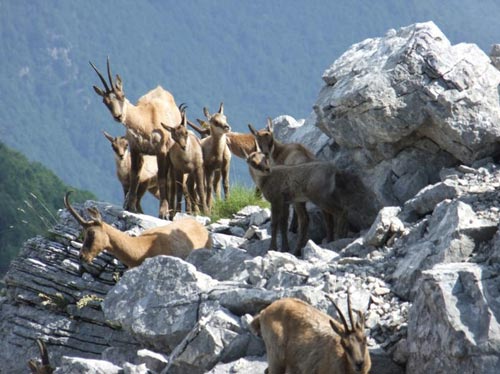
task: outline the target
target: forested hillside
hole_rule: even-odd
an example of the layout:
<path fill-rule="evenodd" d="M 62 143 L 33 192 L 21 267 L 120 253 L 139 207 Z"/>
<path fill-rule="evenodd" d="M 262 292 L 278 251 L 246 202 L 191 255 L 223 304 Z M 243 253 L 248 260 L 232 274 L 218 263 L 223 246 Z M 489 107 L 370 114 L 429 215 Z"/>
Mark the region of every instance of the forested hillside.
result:
<path fill-rule="evenodd" d="M 63 197 L 66 191 L 71 189 L 49 170 L 38 162 L 29 162 L 25 156 L 18 152 L 12 150 L 0 142 L 0 278 L 7 269 L 10 261 L 19 251 L 23 242 L 27 239 L 39 234 L 43 234 L 56 223 L 56 213 L 58 209 L 63 207 Z M 94 195 L 88 192 L 78 191 L 75 195 L 75 201 L 84 201 L 88 199 L 95 199 Z"/>
<path fill-rule="evenodd" d="M 88 63 L 90 59 L 104 71 L 106 56 L 110 56 L 113 72 L 121 75 L 127 95 L 133 103 L 145 92 L 159 84 L 172 92 L 178 103 L 188 103 L 188 115 L 192 120 L 202 115 L 201 108 L 206 105 L 213 111 L 222 100 L 229 121 L 237 131 L 247 131 L 247 122 L 262 128 L 266 118 L 286 114 L 299 118 L 307 117 L 322 85 L 321 74 L 349 46 L 366 38 L 384 35 L 388 29 L 401 27 L 415 22 L 433 20 L 453 42 L 474 42 L 488 52 L 491 44 L 500 41 L 500 30 L 497 26 L 500 4 L 497 0 L 438 0 L 318 1 L 204 1 L 100 1 L 96 0 L 73 2 L 52 0 L 40 1 L 0 1 L 0 59 L 2 66 L 0 77 L 0 140 L 51 169 L 67 183 L 93 192 L 101 199 L 121 204 L 122 194 L 115 176 L 111 150 L 100 130 L 105 130 L 114 135 L 123 134 L 123 127 L 114 121 L 91 86 L 100 82 Z M 233 165 L 232 179 L 245 183 L 249 181 L 247 168 L 240 162 Z M 152 201 L 145 207 L 148 213 L 157 214 L 157 203 Z"/>

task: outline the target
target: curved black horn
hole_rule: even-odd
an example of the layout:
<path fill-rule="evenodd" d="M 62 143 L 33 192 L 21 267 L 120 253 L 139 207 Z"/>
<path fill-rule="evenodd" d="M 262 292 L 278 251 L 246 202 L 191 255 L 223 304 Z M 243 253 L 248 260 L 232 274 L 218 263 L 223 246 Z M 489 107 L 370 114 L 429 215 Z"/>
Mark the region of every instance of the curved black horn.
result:
<path fill-rule="evenodd" d="M 341 319 L 344 326 L 345 330 L 346 333 L 350 331 L 349 327 L 345 318 L 342 312 L 335 302 L 334 301 L 332 297 L 329 296 L 331 295 L 326 294 L 326 297 L 331 301 L 335 308 L 337 312 L 337 313 Z"/>
<path fill-rule="evenodd" d="M 115 90 L 112 77 L 111 71 L 110 67 L 109 56 L 107 58 L 107 71 L 108 77 L 111 87 L 113 91 Z"/>
<path fill-rule="evenodd" d="M 90 64 L 95 71 L 99 77 L 105 88 L 106 92 L 110 92 L 110 91 L 109 87 L 107 83 L 102 75 L 96 67 L 90 60 L 89 62 Z"/>
<path fill-rule="evenodd" d="M 69 195 L 74 191 L 67 191 L 65 195 L 64 200 L 64 204 L 66 208 L 70 213 L 77 221 L 79 224 L 85 227 L 89 225 L 89 223 L 82 218 L 70 204 L 69 201 Z"/>
<path fill-rule="evenodd" d="M 41 361 L 42 365 L 47 366 L 49 366 L 50 365 L 48 352 L 44 342 L 40 339 L 37 339 L 37 343 L 39 348 L 41 359 Z"/>

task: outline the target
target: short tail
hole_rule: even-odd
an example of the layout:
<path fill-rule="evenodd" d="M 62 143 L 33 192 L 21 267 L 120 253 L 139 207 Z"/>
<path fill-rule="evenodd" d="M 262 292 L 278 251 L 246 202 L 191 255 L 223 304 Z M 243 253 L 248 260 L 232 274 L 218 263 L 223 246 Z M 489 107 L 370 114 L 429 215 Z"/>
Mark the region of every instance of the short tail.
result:
<path fill-rule="evenodd" d="M 250 330 L 257 336 L 261 337 L 261 331 L 260 318 L 260 314 L 259 314 L 255 316 L 250 324 Z"/>

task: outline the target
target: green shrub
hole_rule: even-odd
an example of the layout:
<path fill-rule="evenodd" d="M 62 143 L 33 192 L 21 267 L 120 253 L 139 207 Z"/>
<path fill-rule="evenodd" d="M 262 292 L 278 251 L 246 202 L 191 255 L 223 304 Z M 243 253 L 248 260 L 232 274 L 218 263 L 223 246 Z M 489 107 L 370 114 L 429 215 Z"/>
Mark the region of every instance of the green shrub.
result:
<path fill-rule="evenodd" d="M 220 199 L 222 200 L 217 199 L 214 201 L 210 218 L 214 222 L 222 218 L 231 218 L 233 215 L 246 206 L 251 205 L 256 205 L 263 208 L 269 208 L 270 206 L 269 202 L 256 194 L 255 188 L 241 185 L 232 185 L 230 192 L 230 196 L 228 200 Z"/>

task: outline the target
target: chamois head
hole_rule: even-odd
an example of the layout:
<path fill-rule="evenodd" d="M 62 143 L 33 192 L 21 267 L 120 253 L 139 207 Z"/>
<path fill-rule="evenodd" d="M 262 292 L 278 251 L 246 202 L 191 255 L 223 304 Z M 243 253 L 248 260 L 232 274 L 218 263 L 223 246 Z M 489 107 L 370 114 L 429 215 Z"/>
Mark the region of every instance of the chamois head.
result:
<path fill-rule="evenodd" d="M 174 127 L 168 126 L 161 122 L 162 127 L 170 133 L 173 140 L 180 146 L 182 150 L 186 150 L 187 142 L 188 138 L 187 121 L 186 109 L 188 107 L 182 104 L 178 106 L 181 113 L 181 122 L 178 126 Z"/>
<path fill-rule="evenodd" d="M 227 122 L 226 115 L 225 117 L 224 112 L 223 103 L 221 102 L 218 112 L 212 115 L 211 115 L 205 106 L 203 109 L 204 114 L 208 120 L 210 127 L 212 135 L 216 133 L 227 133 L 232 130 L 230 126 Z"/>
<path fill-rule="evenodd" d="M 69 196 L 72 191 L 68 191 L 64 198 L 64 204 L 66 208 L 70 213 L 83 228 L 83 233 L 84 239 L 82 247 L 80 251 L 80 259 L 88 263 L 89 263 L 101 252 L 106 249 L 111 249 L 111 244 L 109 238 L 103 227 L 104 224 L 101 216 L 99 212 L 96 208 L 88 208 L 88 212 L 92 220 L 87 221 L 82 218 L 70 204 L 69 200 Z"/>
<path fill-rule="evenodd" d="M 106 106 L 116 121 L 123 122 L 125 114 L 124 112 L 125 100 L 125 94 L 124 94 L 122 81 L 118 73 L 116 76 L 116 81 L 113 82 L 108 56 L 107 63 L 107 70 L 110 87 L 107 83 L 103 76 L 92 62 L 89 62 L 99 77 L 104 87 L 104 90 L 94 85 L 93 87 L 96 93 L 103 98 L 103 102 Z"/>
<path fill-rule="evenodd" d="M 268 156 L 262 152 L 258 151 L 253 152 L 248 155 L 243 149 L 247 164 L 253 169 L 258 171 L 263 174 L 268 175 L 270 172 L 270 161 Z"/>
<path fill-rule="evenodd" d="M 50 365 L 48 352 L 44 342 L 40 339 L 37 339 L 37 344 L 39 348 L 41 359 L 41 363 L 33 359 L 28 361 L 28 366 L 33 374 L 50 374 L 54 372 L 54 369 Z"/>
<path fill-rule="evenodd" d="M 371 361 L 367 346 L 367 339 L 364 330 L 364 324 L 365 322 L 363 314 L 359 311 L 357 311 L 358 319 L 355 323 L 354 320 L 350 300 L 350 296 L 349 293 L 347 298 L 349 319 L 352 327 L 349 327 L 345 318 L 340 309 L 329 295 L 327 296 L 333 304 L 342 322 L 342 324 L 332 319 L 329 321 L 332 328 L 340 337 L 340 342 L 345 352 L 345 356 L 348 364 L 354 373 L 368 373 L 371 366 Z"/>
<path fill-rule="evenodd" d="M 103 131 L 104 136 L 110 141 L 113 150 L 117 157 L 121 160 L 123 160 L 126 155 L 128 151 L 128 146 L 129 144 L 127 139 L 123 136 L 117 137 L 113 137 L 109 134 L 107 132 Z"/>
<path fill-rule="evenodd" d="M 248 126 L 250 131 L 254 136 L 257 142 L 258 146 L 262 152 L 268 155 L 272 152 L 272 150 L 274 143 L 273 127 L 272 122 L 270 118 L 267 119 L 267 124 L 266 128 L 258 131 L 250 124 Z"/>

